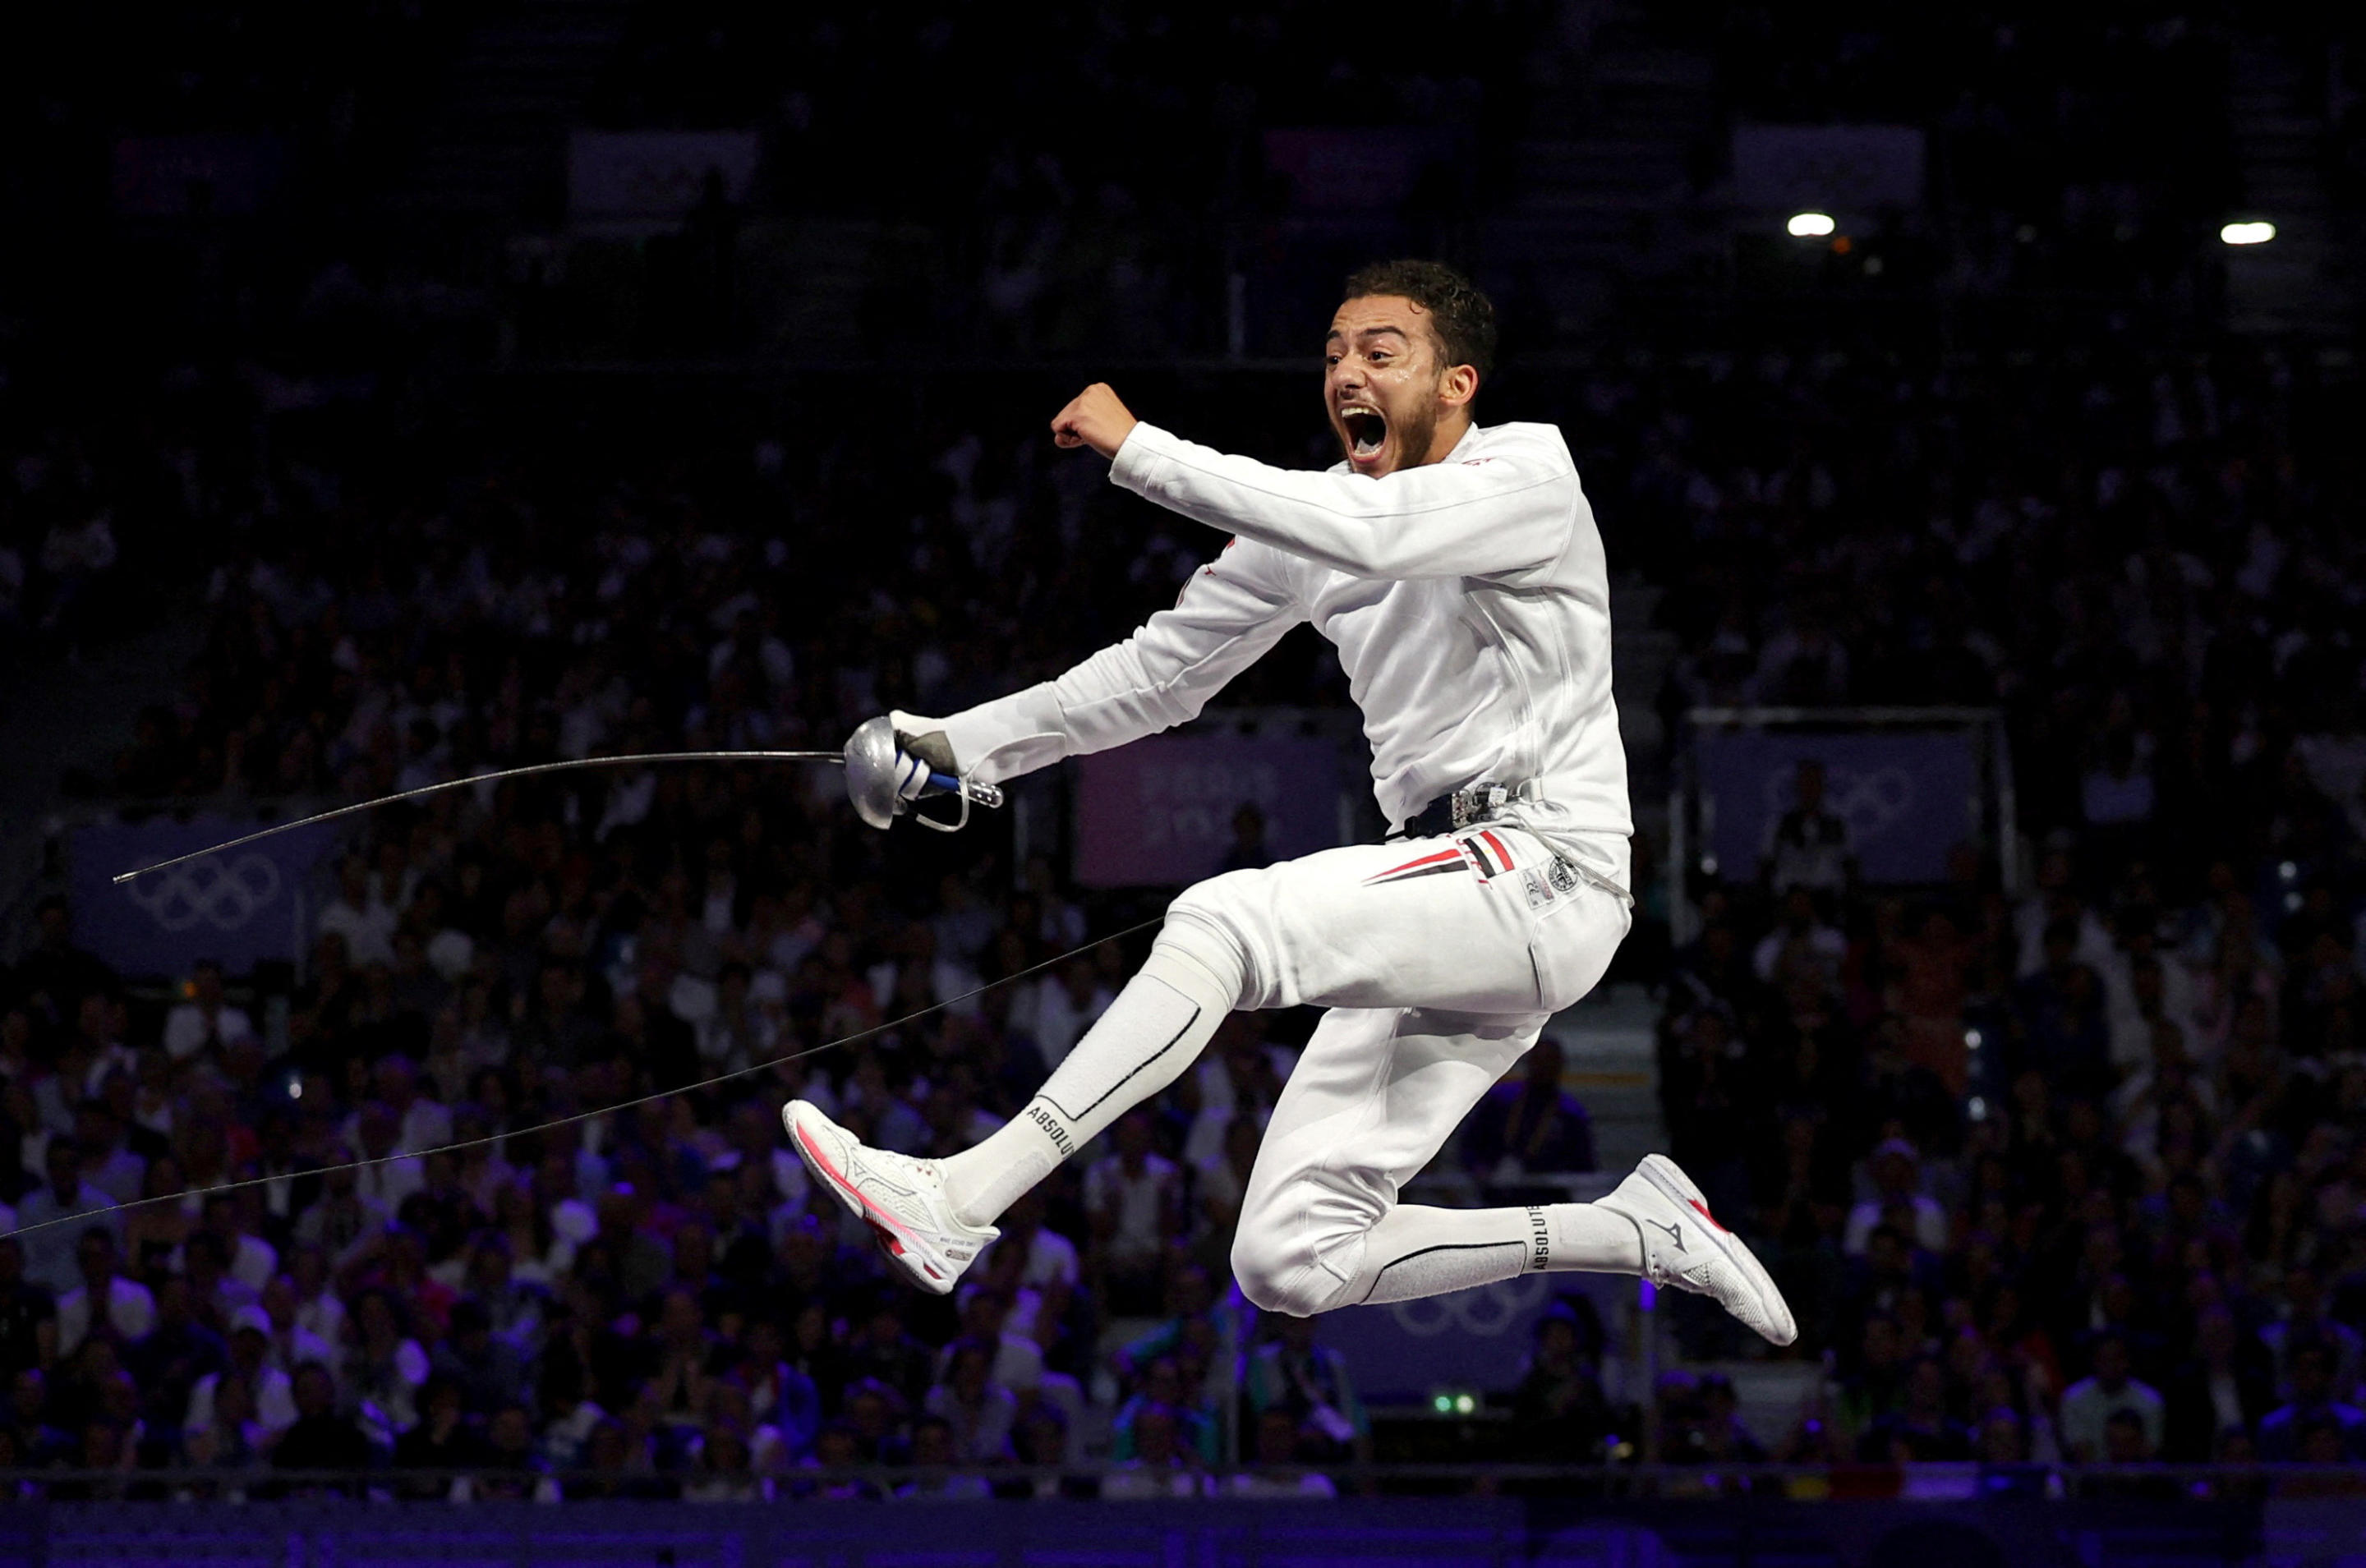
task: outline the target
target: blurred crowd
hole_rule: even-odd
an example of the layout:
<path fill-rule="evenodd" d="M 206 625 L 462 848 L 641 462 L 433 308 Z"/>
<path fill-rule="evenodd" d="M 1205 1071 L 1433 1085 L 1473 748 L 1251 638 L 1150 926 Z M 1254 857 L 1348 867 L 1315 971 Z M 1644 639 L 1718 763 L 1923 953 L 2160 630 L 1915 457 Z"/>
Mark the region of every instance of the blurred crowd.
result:
<path fill-rule="evenodd" d="M 1983 12 L 1927 32 L 1850 7 L 1707 7 L 1684 39 L 1716 40 L 1719 121 L 1895 118 L 1929 129 L 1938 296 L 2056 291 L 2014 333 L 2045 335 L 2065 299 L 2106 299 L 2043 355 L 1960 340 L 1948 323 L 1739 324 L 1719 351 L 1684 355 L 1606 321 L 1601 343 L 1512 344 L 1481 417 L 1560 425 L 1602 520 L 1627 631 L 1658 631 L 1674 660 L 1657 691 L 1621 689 L 1680 740 L 1690 706 L 1942 704 L 1996 708 L 2022 834 L 1965 843 L 1946 881 L 1915 888 L 1868 879 L 1861 823 L 1810 766 L 1753 865 L 1670 865 L 1653 799 L 1637 849 L 1639 914 L 1617 975 L 1650 989 L 1672 1151 L 1759 1247 L 1797 1308 L 1814 1393 L 1797 1421 L 1755 1431 L 1717 1375 L 1673 1374 L 1646 1393 L 1606 1365 L 1604 1327 L 1581 1299 L 1549 1309 L 1502 1427 L 1507 1458 L 1980 1461 L 2366 1460 L 2366 1066 L 2361 1066 L 2361 495 L 2348 367 L 2301 349 L 2138 334 L 2124 306 L 2178 297 L 2231 181 L 2229 18 L 2207 12 L 2090 27 Z M 471 46 L 438 6 L 370 6 L 320 27 L 289 10 L 202 7 L 141 35 L 103 83 L 11 60 L 0 176 L 52 237 L 0 259 L 9 299 L 107 297 L 108 310 L 16 311 L 143 337 L 180 367 L 89 407 L 0 378 L 0 677 L 71 657 L 195 604 L 200 649 L 91 792 L 146 810 L 361 799 L 491 769 L 629 751 L 832 747 L 889 707 L 942 713 L 1055 671 L 1152 612 L 1219 543 L 1199 527 L 1115 495 L 1092 459 L 1054 454 L 1037 423 L 1076 389 L 1025 367 L 1046 357 L 1309 351 L 1304 378 L 1140 371 L 1124 388 L 1147 417 L 1293 464 L 1330 460 L 1313 414 L 1314 320 L 1281 320 L 1322 244 L 1429 242 L 1513 195 L 1520 138 L 1583 130 L 1594 44 L 1651 45 L 1650 26 L 1616 6 L 1459 3 L 1425 22 L 1434 48 L 1300 6 L 1162 16 L 1059 7 L 985 20 L 636 6 L 586 118 L 628 127 L 757 127 L 764 159 L 742 202 L 710 191 L 680 235 L 656 237 L 679 286 L 716 309 L 605 347 L 731 354 L 739 227 L 772 224 L 773 254 L 849 264 L 854 349 L 927 370 L 833 372 L 826 386 L 408 377 L 402 312 L 511 309 L 565 269 L 505 292 L 483 260 L 546 254 L 373 205 L 431 107 L 416 86 Z M 370 818 L 325 867 L 301 962 L 246 975 L 121 976 L 75 944 L 73 908 L 52 897 L 0 977 L 0 1470 L 199 1468 L 257 1495 L 288 1472 L 375 1468 L 406 1495 L 1325 1494 L 1327 1469 L 1372 1456 L 1371 1417 L 1350 1367 L 1292 1319 L 1258 1319 L 1229 1287 L 1229 1235 L 1259 1133 L 1307 1021 L 1236 1017 L 1203 1061 L 1017 1208 L 951 1298 L 897 1290 L 784 1149 L 777 1106 L 793 1094 L 886 1148 L 964 1147 L 1013 1111 L 1110 1001 L 1163 896 L 1071 883 L 1050 794 L 952 837 L 861 829 L 830 774 L 778 765 L 603 769 L 459 792 Z M 1593 1170 L 1587 1111 L 1549 1040 L 1476 1112 L 1448 1156 L 1466 1192 Z M 1267 133 L 1311 127 L 1414 133 L 1470 177 L 1425 175 L 1313 234 Z M 285 170 L 146 196 L 86 175 L 126 128 L 281 138 Z M 2354 41 L 2337 28 L 2303 86 L 2326 106 L 2335 194 L 2355 202 L 2360 101 Z M 1228 702 L 1335 708 L 1347 699 L 1329 651 L 1293 634 Z M 1677 1333 L 1696 1359 L 1764 1353 L 1681 1302 Z M 800 251 L 830 220 L 862 220 L 853 257 Z M 520 357 L 586 351 L 562 321 Z"/>
<path fill-rule="evenodd" d="M 602 1494 L 737 1496 L 802 1487 L 800 1468 L 1113 1461 L 1103 1492 L 1194 1490 L 1219 1461 L 1279 1467 L 1362 1452 L 1369 1429 L 1343 1369 L 1296 1326 L 1257 1328 L 1222 1271 L 1256 1130 L 1291 1061 L 1259 1016 L 1236 1020 L 1197 1071 L 1022 1207 L 953 1300 L 888 1286 L 865 1230 L 808 1185 L 780 1137 L 779 1103 L 801 1093 L 888 1148 L 951 1153 L 1015 1110 L 1110 999 L 1138 954 L 1094 939 L 1141 910 L 1103 898 L 1087 908 L 1042 852 L 1016 860 L 1007 818 L 953 839 L 863 830 L 844 808 L 836 770 L 704 766 L 591 772 L 445 795 L 373 819 L 328 874 L 306 962 L 275 982 L 200 965 L 165 1005 L 77 948 L 63 898 L 41 906 L 35 942 L 0 984 L 0 1182 L 28 1235 L 0 1244 L 0 1351 L 16 1401 L 0 1454 L 23 1466 L 500 1469 L 606 1477 L 518 1483 Z M 1103 494 L 963 432 L 912 463 L 862 434 L 791 462 L 781 444 L 591 481 L 566 466 L 379 482 L 298 464 L 206 582 L 207 634 L 180 694 L 146 712 L 111 784 L 130 801 L 371 795 L 489 768 L 620 750 L 834 745 L 855 718 L 898 702 L 946 708 L 1065 654 L 1087 603 L 1162 602 L 1197 558 L 1138 528 L 1123 552 L 1071 547 L 1103 519 Z M 106 1204 L 233 1181 L 239 1191 L 116 1213 Z M 1229 1490 L 1327 1485 L 1292 1472 L 1227 1475 Z M 903 505 L 902 545 L 858 554 Z M 814 568 L 831 558 L 863 564 L 834 584 Z M 773 1065 L 852 1034 L 855 1047 Z"/>
<path fill-rule="evenodd" d="M 2360 650 L 2350 631 L 2366 573 L 2351 530 L 2359 475 L 2339 430 L 2356 394 L 2278 355 L 2233 350 L 2171 366 L 2082 358 L 1927 372 L 1860 359 L 1710 367 L 1696 402 L 1665 386 L 1636 392 L 1660 420 L 1658 504 L 1691 547 L 1667 603 L 1687 645 L 1671 703 L 1971 703 L 2002 707 L 2026 846 L 2012 893 L 1977 844 L 1959 845 L 1947 885 L 1887 888 L 1860 876 L 1853 826 L 1819 767 L 1805 767 L 1756 866 L 1687 872 L 1699 930 L 1673 957 L 1662 1020 L 1661 1088 L 1675 1152 L 1729 1212 L 1748 1213 L 1814 1344 L 1832 1358 L 1832 1400 L 1790 1450 L 1826 1456 L 2358 1459 L 2360 1330 L 2366 1326 L 2366 1074 L 2358 1034 L 2361 845 Z M 1731 420 L 1713 412 L 1727 395 L 1753 404 Z"/>

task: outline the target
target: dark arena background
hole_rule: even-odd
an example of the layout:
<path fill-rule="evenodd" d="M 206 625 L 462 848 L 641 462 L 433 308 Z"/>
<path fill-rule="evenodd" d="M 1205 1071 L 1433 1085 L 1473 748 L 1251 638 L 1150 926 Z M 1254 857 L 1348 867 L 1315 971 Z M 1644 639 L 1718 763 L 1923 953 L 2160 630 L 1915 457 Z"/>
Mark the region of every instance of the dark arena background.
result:
<path fill-rule="evenodd" d="M 1433 6 L 770 6 L 712 0 L 97 0 L 10 12 L 0 73 L 0 1560 L 40 1563 L 1580 1563 L 1630 1568 L 2355 1563 L 2366 1551 L 2366 1039 L 2359 915 L 2366 897 L 2366 409 L 2357 360 L 2366 198 L 2366 32 L 2346 6 L 1443 0 Z M 1318 398 L 1321 338 L 1350 268 L 1395 254 L 1451 261 L 1493 293 L 1504 344 L 1479 417 L 1559 424 L 1603 528 L 1636 830 L 1636 922 L 1603 987 L 1555 1022 L 1405 1196 L 1448 1208 L 1600 1197 L 1647 1150 L 1673 1152 L 1781 1281 L 1802 1335 L 1775 1351 L 1701 1300 L 1577 1274 L 1300 1320 L 1250 1309 L 1226 1263 L 1245 1170 L 1312 1013 L 1235 1014 L 1198 1066 L 1025 1200 L 953 1298 L 905 1290 L 786 1149 L 778 1106 L 802 1094 L 888 1149 L 949 1153 L 1012 1113 L 1144 955 L 1143 922 L 1211 873 L 1379 837 L 1363 739 L 1330 647 L 1301 628 L 1174 735 L 1033 774 L 956 835 L 862 827 L 833 768 L 738 762 L 563 772 L 355 816 L 116 886 L 115 874 L 330 807 L 479 772 L 607 753 L 836 747 L 891 705 L 941 714 L 1052 674 L 1170 604 L 1215 536 L 1126 495 L 1046 427 L 1087 381 L 1188 437 L 1299 468 L 1336 460 Z"/>

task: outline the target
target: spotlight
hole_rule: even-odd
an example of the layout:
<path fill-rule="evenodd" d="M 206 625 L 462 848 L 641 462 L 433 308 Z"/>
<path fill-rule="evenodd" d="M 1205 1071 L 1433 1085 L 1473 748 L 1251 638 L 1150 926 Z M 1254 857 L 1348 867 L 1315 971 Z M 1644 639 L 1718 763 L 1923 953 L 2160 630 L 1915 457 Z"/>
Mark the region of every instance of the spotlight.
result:
<path fill-rule="evenodd" d="M 1794 215 L 1786 222 L 1786 231 L 1792 237 L 1808 238 L 1820 238 L 1832 234 L 1836 228 L 1835 220 L 1828 214 L 1818 211 L 1804 211 Z"/>
<path fill-rule="evenodd" d="M 2220 228 L 2219 236 L 2223 243 L 2232 246 L 2263 244 L 2276 238 L 2277 230 L 2272 222 L 2262 220 L 2228 222 Z"/>

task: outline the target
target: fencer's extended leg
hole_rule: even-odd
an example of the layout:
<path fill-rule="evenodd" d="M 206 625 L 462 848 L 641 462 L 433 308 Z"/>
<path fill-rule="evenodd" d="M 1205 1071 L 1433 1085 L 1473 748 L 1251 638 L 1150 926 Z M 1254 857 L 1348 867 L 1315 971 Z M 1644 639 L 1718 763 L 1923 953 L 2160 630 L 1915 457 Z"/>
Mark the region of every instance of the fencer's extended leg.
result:
<path fill-rule="evenodd" d="M 1396 1191 L 1429 1161 L 1469 1110 L 1535 1042 L 1545 1015 L 1478 1015 L 1414 1009 L 1335 1009 L 1326 1014 L 1281 1093 L 1248 1184 L 1232 1259 L 1243 1292 L 1260 1307 L 1302 1316 L 1349 1304 L 1409 1299 L 1511 1278 L 1532 1269 L 1561 1267 L 1634 1271 L 1642 1262 L 1634 1226 L 1622 1221 L 1609 1225 L 1582 1204 L 1463 1211 L 1397 1205 Z"/>
<path fill-rule="evenodd" d="M 1124 1111 L 1165 1089 L 1193 1063 L 1241 997 L 1244 971 L 1238 948 L 1220 931 L 1180 909 L 1172 912 L 1144 967 L 1074 1047 L 1020 1115 L 972 1148 L 943 1160 L 944 1182 L 961 1218 L 973 1224 L 988 1224 L 1059 1164 L 1115 1122 Z"/>
<path fill-rule="evenodd" d="M 1012 1201 L 1134 1105 L 1166 1087 L 1194 1061 L 1241 996 L 1243 967 L 1238 947 L 1224 932 L 1178 903 L 1144 967 L 1061 1064 L 1023 1112 L 974 1147 L 944 1159 L 921 1159 L 868 1147 L 806 1101 L 793 1101 L 783 1110 L 792 1144 L 817 1180 L 871 1225 L 889 1260 L 920 1288 L 945 1294 L 980 1250 L 998 1235 L 991 1224 Z"/>
<path fill-rule="evenodd" d="M 1232 1260 L 1242 1291 L 1257 1306 L 1295 1315 L 1444 1293 L 1539 1271 L 1645 1273 L 1658 1283 L 1709 1295 L 1774 1343 L 1789 1344 L 1797 1329 L 1778 1290 L 1748 1248 L 1716 1224 L 1699 1192 L 1673 1162 L 1653 1155 L 1601 1201 L 1464 1211 L 1396 1204 L 1396 1190 L 1429 1162 L 1461 1116 L 1533 1042 L 1543 1018 L 1470 1016 L 1427 1010 L 1335 1010 L 1325 1016 L 1281 1096 L 1248 1184 Z"/>

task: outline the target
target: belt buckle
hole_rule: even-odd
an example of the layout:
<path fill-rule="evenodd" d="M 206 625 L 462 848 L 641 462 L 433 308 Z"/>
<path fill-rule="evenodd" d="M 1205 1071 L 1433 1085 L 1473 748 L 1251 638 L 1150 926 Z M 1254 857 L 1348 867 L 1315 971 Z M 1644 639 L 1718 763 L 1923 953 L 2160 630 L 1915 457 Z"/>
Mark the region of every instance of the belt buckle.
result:
<path fill-rule="evenodd" d="M 1509 800 L 1512 792 L 1500 784 L 1486 784 L 1456 792 L 1449 797 L 1451 819 L 1454 829 L 1459 830 L 1473 823 L 1490 818 Z"/>

